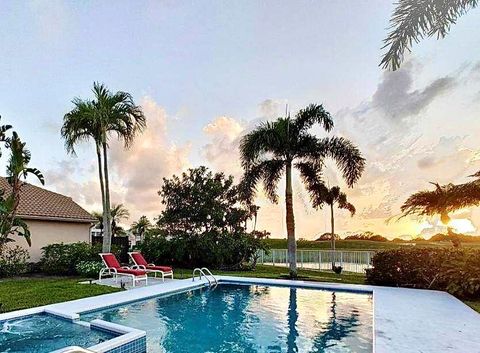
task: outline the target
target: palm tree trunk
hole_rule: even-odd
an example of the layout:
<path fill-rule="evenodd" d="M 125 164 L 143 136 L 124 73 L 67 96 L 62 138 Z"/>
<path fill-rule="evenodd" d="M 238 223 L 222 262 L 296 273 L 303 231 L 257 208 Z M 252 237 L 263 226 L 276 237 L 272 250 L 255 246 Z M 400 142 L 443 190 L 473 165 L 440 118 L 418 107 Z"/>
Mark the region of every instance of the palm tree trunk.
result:
<path fill-rule="evenodd" d="M 295 234 L 295 228 L 293 206 L 292 176 L 292 169 L 291 162 L 288 162 L 286 166 L 286 190 L 285 194 L 286 198 L 286 220 L 287 228 L 288 250 L 288 255 L 290 278 L 296 278 L 297 276 L 296 245 Z"/>
<path fill-rule="evenodd" d="M 103 146 L 104 167 L 105 187 L 105 201 L 104 218 L 105 216 L 107 221 L 103 240 L 103 252 L 111 252 L 111 244 L 112 238 L 111 240 L 112 228 L 111 221 L 110 204 L 109 181 L 108 170 L 108 166 L 107 145 L 105 140 L 102 142 Z"/>
<path fill-rule="evenodd" d="M 105 252 L 109 252 L 104 250 L 107 248 L 105 246 L 105 235 L 106 225 L 108 221 L 107 216 L 105 200 L 105 190 L 103 174 L 102 169 L 102 163 L 100 145 L 97 144 L 96 147 L 97 159 L 99 172 L 99 176 L 101 191 L 102 204 L 103 218 L 103 222 L 102 220 L 103 225 L 102 232 L 103 238 L 102 251 Z"/>
<path fill-rule="evenodd" d="M 334 269 L 335 265 L 335 238 L 334 219 L 334 213 L 333 202 L 330 206 L 331 212 L 331 247 L 333 252 L 332 253 L 332 270 Z"/>

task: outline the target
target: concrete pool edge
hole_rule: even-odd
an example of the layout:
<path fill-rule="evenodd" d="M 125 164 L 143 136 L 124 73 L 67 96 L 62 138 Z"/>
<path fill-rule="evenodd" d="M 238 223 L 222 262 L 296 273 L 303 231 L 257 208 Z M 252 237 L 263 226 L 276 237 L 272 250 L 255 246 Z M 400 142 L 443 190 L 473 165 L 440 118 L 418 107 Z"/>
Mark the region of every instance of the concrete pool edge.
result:
<path fill-rule="evenodd" d="M 375 353 L 410 353 L 414 352 L 431 353 L 480 353 L 480 338 L 477 334 L 480 330 L 480 315 L 457 299 L 445 292 L 423 290 L 362 285 L 255 278 L 227 276 L 216 276 L 220 283 L 236 283 L 285 286 L 303 288 L 334 290 L 373 294 L 373 345 Z M 168 294 L 195 289 L 209 284 L 205 279 L 193 281 L 189 279 L 170 281 L 161 284 L 87 298 L 4 314 L 0 314 L 0 321 L 25 316 L 25 312 L 37 313 L 45 312 L 71 319 L 78 319 L 79 314 Z"/>

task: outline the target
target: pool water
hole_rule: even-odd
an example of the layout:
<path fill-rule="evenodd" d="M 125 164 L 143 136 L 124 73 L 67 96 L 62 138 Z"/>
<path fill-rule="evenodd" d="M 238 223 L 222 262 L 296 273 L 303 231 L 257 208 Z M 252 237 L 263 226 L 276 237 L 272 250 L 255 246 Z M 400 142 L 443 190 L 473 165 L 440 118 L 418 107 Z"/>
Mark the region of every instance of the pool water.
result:
<path fill-rule="evenodd" d="M 115 307 L 83 315 L 82 320 L 89 321 L 97 318 L 147 331 L 147 353 L 241 352 L 250 353 L 258 352 L 287 353 L 299 352 L 360 353 L 371 353 L 373 332 L 372 325 L 372 298 L 369 294 L 298 288 L 251 285 L 221 284 L 214 290 L 204 288 Z"/>
<path fill-rule="evenodd" d="M 0 322 L 0 352 L 17 353 L 46 353 L 72 345 L 85 347 L 89 347 L 115 337 L 114 335 L 101 331 L 95 330 L 91 330 L 87 327 L 47 315 L 39 314 L 22 318 Z"/>

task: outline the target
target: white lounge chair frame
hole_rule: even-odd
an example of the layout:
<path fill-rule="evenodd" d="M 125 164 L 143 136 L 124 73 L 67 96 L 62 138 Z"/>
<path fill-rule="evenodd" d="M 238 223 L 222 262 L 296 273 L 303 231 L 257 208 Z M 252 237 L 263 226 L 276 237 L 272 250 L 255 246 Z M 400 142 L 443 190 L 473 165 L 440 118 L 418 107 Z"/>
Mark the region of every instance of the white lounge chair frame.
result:
<path fill-rule="evenodd" d="M 128 252 L 130 258 L 135 265 L 131 266 L 131 269 L 137 269 L 145 271 L 149 273 L 154 273 L 154 277 L 156 278 L 157 277 L 157 273 L 161 273 L 162 280 L 164 283 L 166 277 L 170 276 L 172 280 L 173 278 L 173 270 L 171 271 L 164 271 L 146 268 L 146 266 L 137 264 L 137 263 L 132 255 L 132 254 L 136 253 L 141 254 L 140 252 Z M 150 266 L 156 266 L 155 264 L 151 263 L 146 265 Z"/>
<path fill-rule="evenodd" d="M 128 277 L 132 279 L 132 286 L 135 287 L 137 282 L 145 280 L 145 285 L 149 284 L 148 283 L 148 274 L 136 276 L 132 274 L 122 273 L 117 272 L 117 269 L 113 267 L 109 267 L 104 258 L 104 255 L 109 255 L 112 253 L 100 253 L 101 258 L 103 263 L 105 267 L 99 271 L 99 282 L 101 282 L 102 278 L 108 276 L 112 276 L 116 284 L 118 276 L 123 276 Z M 130 270 L 136 269 L 126 266 L 121 266 L 120 268 Z"/>

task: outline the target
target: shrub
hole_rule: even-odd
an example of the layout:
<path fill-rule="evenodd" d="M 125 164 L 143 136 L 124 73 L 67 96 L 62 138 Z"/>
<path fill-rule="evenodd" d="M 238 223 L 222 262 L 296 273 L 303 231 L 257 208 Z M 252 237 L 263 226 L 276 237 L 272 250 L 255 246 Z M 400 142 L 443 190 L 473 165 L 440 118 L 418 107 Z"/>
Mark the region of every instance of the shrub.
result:
<path fill-rule="evenodd" d="M 179 266 L 191 268 L 205 266 L 217 269 L 240 269 L 248 267 L 256 252 L 260 249 L 266 249 L 263 241 L 252 235 L 246 233 L 234 234 L 225 233 L 219 234 L 212 232 L 196 236 L 167 238 L 166 236 L 160 234 L 154 235 L 146 235 L 144 241 L 137 246 L 149 262 Z"/>
<path fill-rule="evenodd" d="M 98 261 L 99 257 L 98 255 L 101 251 L 101 245 L 95 245 L 93 246 L 85 242 L 79 242 L 68 244 L 61 243 L 48 245 L 42 248 L 41 267 L 43 273 L 55 275 L 77 275 L 76 265 L 82 261 Z"/>
<path fill-rule="evenodd" d="M 104 266 L 102 262 L 96 261 L 81 261 L 75 266 L 76 270 L 76 271 L 80 276 L 88 278 L 94 278 L 98 277 L 100 271 Z"/>
<path fill-rule="evenodd" d="M 0 247 L 0 277 L 8 277 L 17 276 L 26 273 L 28 269 L 28 264 L 29 256 L 28 251 L 24 249 L 19 246 L 12 247 L 6 246 Z"/>
<path fill-rule="evenodd" d="M 394 286 L 429 289 L 445 290 L 454 295 L 467 298 L 480 298 L 480 250 L 450 248 L 446 249 L 428 248 L 419 248 L 417 249 L 395 249 L 383 251 L 376 253 L 372 260 L 373 269 L 367 270 L 367 282 L 376 285 Z"/>

